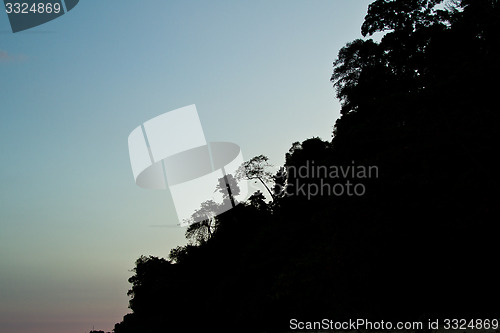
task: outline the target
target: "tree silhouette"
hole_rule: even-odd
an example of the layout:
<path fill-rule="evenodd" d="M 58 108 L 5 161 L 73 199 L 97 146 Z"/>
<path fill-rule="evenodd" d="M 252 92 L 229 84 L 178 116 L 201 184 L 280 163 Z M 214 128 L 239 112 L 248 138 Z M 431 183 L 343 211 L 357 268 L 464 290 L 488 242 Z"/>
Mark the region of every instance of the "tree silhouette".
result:
<path fill-rule="evenodd" d="M 216 216 L 223 212 L 235 207 L 237 203 L 234 197 L 240 193 L 240 189 L 237 180 L 230 173 L 220 178 L 215 190 L 222 194 L 222 203 L 217 203 L 212 200 L 208 200 L 200 204 L 200 208 L 198 209 L 192 214 L 190 219 L 185 221 L 189 224 L 185 234 L 186 238 L 192 242 L 192 243 L 200 245 L 206 243 L 211 238 L 217 227 L 217 221 Z"/>
<path fill-rule="evenodd" d="M 242 166 L 238 170 L 236 174 L 236 178 L 240 179 L 253 180 L 257 180 L 264 186 L 271 196 L 272 199 L 274 199 L 274 195 L 270 189 L 267 184 L 273 180 L 273 174 L 267 169 L 273 166 L 268 163 L 268 157 L 263 155 L 259 155 L 254 157 L 248 161 L 244 162 Z"/>
<path fill-rule="evenodd" d="M 238 179 L 231 174 L 227 174 L 220 178 L 218 184 L 216 188 L 223 196 L 223 205 L 231 204 L 231 207 L 235 207 L 237 203 L 234 197 L 240 194 L 240 189 L 238 183 Z"/>
<path fill-rule="evenodd" d="M 194 243 L 201 244 L 207 242 L 211 237 L 214 231 L 215 227 L 215 215 L 218 211 L 220 205 L 211 200 L 202 203 L 200 209 L 193 213 L 192 217 L 195 222 L 190 223 L 187 229 L 185 234 L 186 238 L 194 242 Z"/>

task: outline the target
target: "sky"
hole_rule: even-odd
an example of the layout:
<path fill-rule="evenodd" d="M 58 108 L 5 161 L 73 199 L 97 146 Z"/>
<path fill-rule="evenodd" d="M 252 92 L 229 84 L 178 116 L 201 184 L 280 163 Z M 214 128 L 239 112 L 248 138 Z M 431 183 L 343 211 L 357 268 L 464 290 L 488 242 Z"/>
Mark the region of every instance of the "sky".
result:
<path fill-rule="evenodd" d="M 283 164 L 285 154 L 294 142 L 317 136 L 329 141 L 340 107 L 330 80 L 332 65 L 340 48 L 348 42 L 361 37 L 360 30 L 370 0 L 245 0 L 181 1 L 82 0 L 72 11 L 50 22 L 22 32 L 12 33 L 5 10 L 0 13 L 0 333 L 85 333 L 94 328 L 109 331 L 129 312 L 127 291 L 135 260 L 142 255 L 167 257 L 171 248 L 185 244 L 184 229 L 179 226 L 169 191 L 145 190 L 135 185 L 128 154 L 127 137 L 133 129 L 157 115 L 195 103 L 207 141 L 225 141 L 238 143 L 246 160 L 264 153 L 276 167 Z"/>

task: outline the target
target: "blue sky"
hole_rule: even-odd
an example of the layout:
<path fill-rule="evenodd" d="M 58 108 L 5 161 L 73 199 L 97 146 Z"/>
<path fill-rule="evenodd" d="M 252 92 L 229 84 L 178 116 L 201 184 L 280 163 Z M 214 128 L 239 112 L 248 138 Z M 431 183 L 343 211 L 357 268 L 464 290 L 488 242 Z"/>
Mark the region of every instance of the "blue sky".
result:
<path fill-rule="evenodd" d="M 139 255 L 167 256 L 170 249 L 185 242 L 184 229 L 171 227 L 177 223 L 175 211 L 168 192 L 141 189 L 134 184 L 127 148 L 127 135 L 140 124 L 162 113 L 191 104 L 196 105 L 208 141 L 227 141 L 239 144 L 246 159 L 261 154 L 268 155 L 273 164 L 280 165 L 292 143 L 316 136 L 329 140 L 335 120 L 339 115 L 339 106 L 329 79 L 337 52 L 345 43 L 360 37 L 360 27 L 370 0 L 356 0 L 148 1 L 82 0 L 70 13 L 41 26 L 13 35 L 5 11 L 0 12 L 0 329 L 2 333 L 83 333 L 95 328 L 110 330 L 127 312 L 130 271 Z"/>

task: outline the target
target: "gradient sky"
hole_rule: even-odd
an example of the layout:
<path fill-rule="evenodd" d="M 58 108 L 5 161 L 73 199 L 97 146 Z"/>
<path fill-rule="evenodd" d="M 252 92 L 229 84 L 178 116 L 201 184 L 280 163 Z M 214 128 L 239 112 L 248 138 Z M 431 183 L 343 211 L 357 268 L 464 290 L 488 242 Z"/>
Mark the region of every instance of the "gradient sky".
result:
<path fill-rule="evenodd" d="M 70 13 L 41 26 L 13 35 L 3 8 L 0 15 L 0 333 L 83 333 L 95 328 L 109 331 L 129 312 L 127 291 L 135 260 L 142 254 L 166 257 L 171 248 L 185 243 L 184 229 L 174 227 L 177 221 L 169 193 L 165 191 L 143 190 L 135 185 L 128 156 L 127 137 L 136 126 L 162 113 L 195 103 L 208 141 L 227 141 L 240 144 L 245 159 L 261 154 L 269 156 L 272 164 L 280 165 L 292 143 L 316 136 L 330 140 L 335 119 L 339 116 L 339 106 L 329 79 L 337 52 L 345 43 L 360 37 L 360 28 L 370 0 L 313 0 L 183 1 L 82 0 Z"/>

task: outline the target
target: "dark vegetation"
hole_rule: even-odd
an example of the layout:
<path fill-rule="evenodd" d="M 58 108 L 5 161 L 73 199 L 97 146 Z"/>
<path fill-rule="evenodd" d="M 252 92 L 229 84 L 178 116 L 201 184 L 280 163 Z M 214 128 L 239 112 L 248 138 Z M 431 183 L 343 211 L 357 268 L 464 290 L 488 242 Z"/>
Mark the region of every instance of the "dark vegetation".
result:
<path fill-rule="evenodd" d="M 364 36 L 385 31 L 383 39 L 377 43 L 369 39 L 353 41 L 341 49 L 334 65 L 332 80 L 342 104 L 341 116 L 335 124 L 333 140 L 329 143 L 316 138 L 294 144 L 286 156 L 286 167 L 305 165 L 313 160 L 315 165 L 373 165 L 379 168 L 378 178 L 362 179 L 367 191 L 364 195 L 321 196 L 283 195 L 282 186 L 320 182 L 319 178 L 303 178 L 281 171 L 272 179 L 278 186 L 269 185 L 274 199 L 268 203 L 261 193 L 205 224 L 201 223 L 188 229 L 189 245 L 173 249 L 168 259 L 142 257 L 137 260 L 129 292 L 131 313 L 115 326 L 115 333 L 147 332 L 226 331 L 287 331 L 290 318 L 302 320 L 373 318 L 385 320 L 439 318 L 497 318 L 500 310 L 497 266 L 499 250 L 498 239 L 499 210 L 497 154 L 499 141 L 500 3 L 496 0 L 447 1 L 444 10 L 435 9 L 440 0 L 376 0 L 370 6 L 361 31 Z M 345 183 L 346 179 L 324 179 L 330 183 Z"/>

